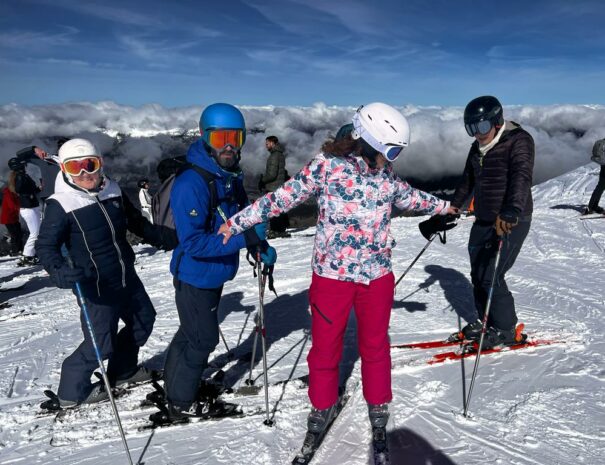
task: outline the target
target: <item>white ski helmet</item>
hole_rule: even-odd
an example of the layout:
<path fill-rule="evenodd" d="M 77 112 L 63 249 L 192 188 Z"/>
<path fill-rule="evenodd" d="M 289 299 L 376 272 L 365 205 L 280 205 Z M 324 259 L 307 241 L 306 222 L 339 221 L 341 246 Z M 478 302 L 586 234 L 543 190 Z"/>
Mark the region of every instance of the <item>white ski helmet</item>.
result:
<path fill-rule="evenodd" d="M 61 164 L 70 159 L 88 157 L 96 157 L 101 158 L 100 152 L 98 150 L 95 145 L 88 140 L 80 138 L 71 139 L 64 143 L 59 150 L 58 156 Z"/>
<path fill-rule="evenodd" d="M 393 162 L 399 155 L 403 149 L 409 145 L 410 137 L 410 130 L 408 121 L 398 110 L 386 104 L 378 102 L 375 102 L 358 108 L 352 120 L 354 128 L 352 134 L 353 139 L 357 139 L 362 138 L 373 148 L 384 155 L 388 161 Z"/>

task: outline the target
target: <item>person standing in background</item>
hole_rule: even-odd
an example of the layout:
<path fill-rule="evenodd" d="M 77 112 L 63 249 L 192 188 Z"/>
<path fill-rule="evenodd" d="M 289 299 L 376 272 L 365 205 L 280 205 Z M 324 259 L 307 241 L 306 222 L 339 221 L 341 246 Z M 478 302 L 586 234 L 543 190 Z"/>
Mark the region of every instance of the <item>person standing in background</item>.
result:
<path fill-rule="evenodd" d="M 285 166 L 286 163 L 284 149 L 276 136 L 271 135 L 266 138 L 265 145 L 270 155 L 267 160 L 265 173 L 261 177 L 259 181 L 259 190 L 262 194 L 274 191 L 282 185 L 288 178 L 287 172 Z M 290 237 L 286 230 L 289 225 L 289 218 L 287 213 L 283 213 L 277 217 L 270 219 L 269 230 L 267 233 L 267 238 Z"/>
<path fill-rule="evenodd" d="M 599 164 L 600 165 L 599 180 L 592 194 L 587 207 L 586 208 L 583 213 L 586 214 L 604 214 L 605 210 L 599 206 L 599 203 L 602 195 L 605 190 L 605 139 L 601 139 L 596 141 L 593 147 L 591 160 Z"/>
<path fill-rule="evenodd" d="M 150 185 L 148 179 L 145 178 L 138 181 L 137 185 L 139 189 L 139 200 L 141 207 L 142 214 L 152 223 L 152 199 L 149 189 Z"/>
<path fill-rule="evenodd" d="M 58 163 L 42 148 L 35 146 L 31 146 L 20 150 L 16 153 L 17 158 L 26 164 L 26 171 L 31 178 L 39 185 L 40 191 L 38 194 L 38 199 L 40 203 L 41 213 L 43 213 L 46 199 L 54 193 L 56 179 L 60 169 Z M 61 138 L 58 143 L 58 147 L 67 140 L 66 138 Z"/>
<path fill-rule="evenodd" d="M 29 235 L 23 249 L 23 254 L 17 264 L 19 266 L 29 266 L 38 264 L 38 258 L 36 257 L 35 246 L 40 227 L 41 217 L 41 211 L 38 196 L 40 189 L 40 170 L 34 165 L 29 167 L 30 173 L 38 179 L 37 183 L 26 171 L 28 164 L 16 157 L 8 160 L 8 165 L 11 170 L 15 172 L 15 191 L 19 196 L 20 209 L 19 214 L 26 224 L 29 232 Z"/>
<path fill-rule="evenodd" d="M 19 213 L 20 207 L 19 196 L 16 192 L 15 186 L 17 173 L 11 170 L 9 174 L 8 184 L 3 190 L 2 209 L 0 216 L 0 223 L 5 225 L 10 236 L 10 256 L 17 256 L 23 251 L 23 244 L 22 231 L 19 218 Z"/>

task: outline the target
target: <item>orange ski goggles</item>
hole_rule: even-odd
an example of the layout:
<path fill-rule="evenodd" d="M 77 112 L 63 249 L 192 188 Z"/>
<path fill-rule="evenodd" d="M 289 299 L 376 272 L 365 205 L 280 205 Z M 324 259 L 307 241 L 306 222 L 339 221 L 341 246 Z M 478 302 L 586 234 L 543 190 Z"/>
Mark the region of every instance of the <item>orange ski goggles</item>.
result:
<path fill-rule="evenodd" d="M 62 168 L 65 173 L 72 176 L 77 176 L 81 175 L 83 171 L 90 174 L 97 172 L 102 167 L 102 163 L 101 158 L 97 157 L 86 157 L 82 158 L 69 159 L 62 163 Z"/>
<path fill-rule="evenodd" d="M 244 140 L 244 132 L 240 129 L 216 129 L 214 130 L 207 130 L 204 134 L 203 138 L 209 146 L 217 150 L 221 150 L 227 146 L 230 146 L 238 151 L 243 146 Z"/>

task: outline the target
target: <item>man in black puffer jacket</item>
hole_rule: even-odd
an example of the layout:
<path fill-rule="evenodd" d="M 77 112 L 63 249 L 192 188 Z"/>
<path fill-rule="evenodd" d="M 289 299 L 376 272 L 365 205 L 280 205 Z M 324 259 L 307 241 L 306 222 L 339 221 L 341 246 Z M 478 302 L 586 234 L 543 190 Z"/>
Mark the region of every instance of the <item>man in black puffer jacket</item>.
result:
<path fill-rule="evenodd" d="M 122 193 L 117 183 L 104 176 L 102 170 L 102 158 L 94 145 L 85 139 L 72 139 L 64 144 L 58 152 L 63 176 L 58 176 L 55 193 L 49 197 L 36 249 L 41 262 L 57 287 L 74 290 L 75 282 L 79 282 L 102 358 L 109 359 L 107 373 L 112 386 L 145 379 L 150 373 L 137 365 L 139 348 L 146 342 L 153 328 L 156 312 L 134 268 L 135 255 L 126 238 L 127 228 L 153 245 L 158 245 L 155 230 Z M 91 339 L 83 315 L 81 319 L 84 340 L 76 350 L 63 361 L 58 394 L 59 403 L 55 406 L 50 400 L 43 404 L 42 408 L 63 408 L 103 400 L 108 397 L 101 383 L 91 384 L 91 375 L 98 365 Z M 64 257 L 60 251 L 64 244 L 70 256 Z M 124 326 L 118 333 L 118 320 L 122 320 Z"/>
<path fill-rule="evenodd" d="M 500 262 L 495 281 L 484 347 L 491 347 L 502 344 L 512 344 L 521 340 L 524 336 L 516 333 L 517 318 L 513 297 L 506 284 L 505 273 L 513 266 L 530 228 L 533 205 L 531 191 L 535 149 L 533 138 L 516 123 L 504 120 L 502 106 L 494 96 L 483 96 L 472 100 L 465 109 L 464 120 L 467 133 L 476 139 L 470 148 L 461 184 L 457 187 L 451 205 L 459 209 L 474 191 L 475 222 L 471 230 L 468 246 L 471 264 L 471 275 L 476 309 L 479 318 L 462 329 L 462 334 L 451 335 L 471 339 L 479 339 L 489 291 L 491 287 L 499 236 L 503 238 Z"/>

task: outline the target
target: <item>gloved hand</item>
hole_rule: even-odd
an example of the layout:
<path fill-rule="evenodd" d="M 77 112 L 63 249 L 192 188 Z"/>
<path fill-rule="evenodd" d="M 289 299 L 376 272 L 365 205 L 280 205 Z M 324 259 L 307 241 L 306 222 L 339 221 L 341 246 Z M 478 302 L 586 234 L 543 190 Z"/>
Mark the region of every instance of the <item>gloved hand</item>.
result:
<path fill-rule="evenodd" d="M 263 176 L 261 175 L 258 182 L 258 189 L 261 193 L 264 190 L 265 186 L 265 184 L 263 180 Z"/>
<path fill-rule="evenodd" d="M 261 259 L 261 262 L 265 265 L 269 266 L 273 266 L 276 262 L 277 258 L 277 253 L 274 247 L 270 246 L 269 245 L 263 253 L 262 251 L 260 255 Z"/>
<path fill-rule="evenodd" d="M 456 221 L 459 217 L 459 215 L 446 214 L 448 215 L 436 215 L 420 223 L 419 224 L 419 229 L 422 235 L 429 241 L 433 235 L 439 232 L 449 230 L 453 228 L 457 225 Z"/>
<path fill-rule="evenodd" d="M 246 244 L 247 249 L 252 250 L 256 250 L 256 246 L 258 246 L 261 242 L 266 241 L 266 237 L 267 223 L 260 223 L 251 228 L 243 232 Z"/>
<path fill-rule="evenodd" d="M 513 227 L 517 225 L 519 221 L 517 216 L 508 215 L 501 214 L 497 218 L 494 226 L 496 230 L 496 234 L 499 236 L 502 236 L 511 232 Z"/>
<path fill-rule="evenodd" d="M 72 289 L 76 282 L 80 282 L 85 280 L 87 276 L 85 272 L 82 268 L 78 267 L 71 268 L 67 264 L 55 269 L 50 273 L 51 278 L 57 286 L 62 289 Z"/>

